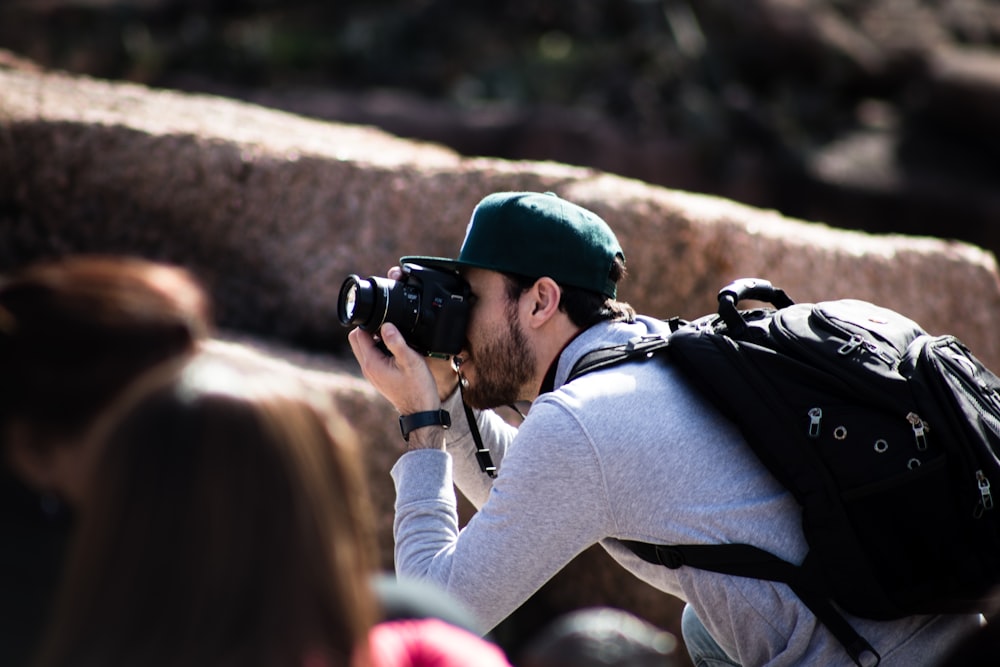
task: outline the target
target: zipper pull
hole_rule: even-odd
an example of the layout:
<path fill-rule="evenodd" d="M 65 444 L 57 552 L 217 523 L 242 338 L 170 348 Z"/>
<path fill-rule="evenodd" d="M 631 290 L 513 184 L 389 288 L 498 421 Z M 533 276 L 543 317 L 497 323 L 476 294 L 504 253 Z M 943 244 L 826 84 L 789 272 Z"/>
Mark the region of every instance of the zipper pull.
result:
<path fill-rule="evenodd" d="M 878 345 L 870 341 L 866 340 L 863 343 L 863 347 L 872 355 L 892 368 L 894 362 L 893 358 L 887 353 L 880 349 Z"/>
<path fill-rule="evenodd" d="M 838 354 L 846 356 L 851 354 L 861 346 L 864 344 L 865 340 L 861 334 L 855 334 L 838 349 Z"/>
<path fill-rule="evenodd" d="M 982 378 L 976 378 L 977 384 L 981 393 L 983 393 L 994 406 L 1000 409 L 1000 396 L 995 388 L 990 387 Z"/>
<path fill-rule="evenodd" d="M 911 424 L 918 450 L 923 451 L 927 449 L 927 444 L 926 431 L 930 430 L 928 425 L 914 412 L 909 412 L 906 417 L 907 421 Z"/>
<path fill-rule="evenodd" d="M 974 517 L 978 518 L 986 511 L 992 510 L 994 506 L 989 481 L 981 470 L 976 470 L 976 476 L 977 484 L 981 498 L 974 513 Z"/>
<path fill-rule="evenodd" d="M 820 422 L 823 414 L 822 409 L 818 407 L 814 407 L 808 411 L 808 415 L 810 422 L 808 430 L 808 434 L 810 438 L 818 438 L 820 434 Z"/>

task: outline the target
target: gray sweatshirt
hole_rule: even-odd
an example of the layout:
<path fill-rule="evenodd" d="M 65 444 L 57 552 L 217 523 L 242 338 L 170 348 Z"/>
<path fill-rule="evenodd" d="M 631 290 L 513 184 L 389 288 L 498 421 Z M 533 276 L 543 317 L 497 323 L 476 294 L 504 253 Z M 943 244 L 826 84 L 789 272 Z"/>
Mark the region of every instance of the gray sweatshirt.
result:
<path fill-rule="evenodd" d="M 595 372 L 563 385 L 574 363 L 591 349 L 624 342 L 643 333 L 667 331 L 662 321 L 640 317 L 635 324 L 603 323 L 586 330 L 566 347 L 558 362 L 554 391 L 538 396 L 520 428 L 510 427 L 492 411 L 479 412 L 476 422 L 500 469 L 494 481 L 480 471 L 458 395 L 446 402 L 455 424 L 447 433 L 447 451 L 421 450 L 405 453 L 392 469 L 397 495 L 394 527 L 396 572 L 431 579 L 475 612 L 484 632 L 501 622 L 580 552 L 597 542 L 623 567 L 646 583 L 690 603 L 718 643 L 742 665 L 853 665 L 845 650 L 785 585 L 756 579 L 734 577 L 684 567 L 674 570 L 644 562 L 616 540 L 625 539 L 668 544 L 751 543 L 792 562 L 801 562 L 806 552 L 797 504 L 757 459 L 736 428 L 699 397 L 677 370 L 663 363 L 634 362 Z M 913 617 L 891 622 L 849 619 L 882 656 L 882 666 L 932 665 L 955 641 L 978 625 L 978 615 L 939 617 Z M 454 485 L 479 509 L 466 526 L 459 530 Z"/>

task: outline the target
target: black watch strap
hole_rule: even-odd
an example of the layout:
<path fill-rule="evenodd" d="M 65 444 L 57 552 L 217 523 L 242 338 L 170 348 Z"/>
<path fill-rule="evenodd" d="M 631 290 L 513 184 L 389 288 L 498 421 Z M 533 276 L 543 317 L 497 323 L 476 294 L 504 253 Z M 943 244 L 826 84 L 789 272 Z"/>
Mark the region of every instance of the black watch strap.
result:
<path fill-rule="evenodd" d="M 441 409 L 436 410 L 419 412 L 408 415 L 400 415 L 399 420 L 400 430 L 404 440 L 409 441 L 409 436 L 411 432 L 417 429 L 428 426 L 440 426 L 446 429 L 451 426 L 451 420 L 450 415 L 447 410 Z"/>

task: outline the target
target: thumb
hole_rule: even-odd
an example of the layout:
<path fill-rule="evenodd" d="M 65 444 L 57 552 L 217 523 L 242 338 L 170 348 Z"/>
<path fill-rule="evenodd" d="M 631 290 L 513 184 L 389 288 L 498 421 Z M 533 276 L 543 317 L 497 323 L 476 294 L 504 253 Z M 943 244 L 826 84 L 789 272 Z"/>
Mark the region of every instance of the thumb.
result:
<path fill-rule="evenodd" d="M 386 322 L 380 329 L 380 336 L 385 345 L 396 359 L 400 360 L 409 354 L 415 354 L 414 350 L 410 349 L 399 329 L 394 324 Z"/>

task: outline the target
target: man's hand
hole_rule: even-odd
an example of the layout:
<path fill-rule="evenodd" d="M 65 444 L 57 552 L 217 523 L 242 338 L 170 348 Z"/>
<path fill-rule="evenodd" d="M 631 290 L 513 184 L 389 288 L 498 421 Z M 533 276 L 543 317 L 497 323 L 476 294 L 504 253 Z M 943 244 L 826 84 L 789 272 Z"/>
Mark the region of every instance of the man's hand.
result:
<path fill-rule="evenodd" d="M 408 346 L 398 328 L 390 323 L 386 323 L 380 329 L 381 339 L 393 356 L 387 356 L 377 348 L 372 335 L 359 328 L 352 330 L 348 337 L 352 350 L 360 365 L 364 375 L 375 388 L 403 415 L 439 409 L 441 402 L 436 381 L 423 356 Z"/>
<path fill-rule="evenodd" d="M 426 362 L 435 380 L 438 389 L 438 393 L 441 403 L 449 398 L 458 387 L 459 377 L 451 358 L 445 359 L 427 357 Z"/>
<path fill-rule="evenodd" d="M 456 374 L 448 361 L 426 358 L 409 347 L 398 329 L 389 322 L 381 327 L 381 339 L 393 356 L 386 356 L 376 345 L 372 335 L 359 328 L 354 329 L 348 336 L 353 351 L 361 366 L 363 374 L 380 393 L 393 404 L 397 411 L 402 415 L 439 409 L 442 401 L 435 376 L 430 367 L 434 366 L 441 375 L 443 384 L 447 382 L 447 375 L 440 370 L 443 365 L 451 376 L 451 385 L 454 390 Z M 443 450 L 445 443 L 441 427 L 425 427 L 414 430 L 408 441 L 408 449 L 435 448 Z"/>
<path fill-rule="evenodd" d="M 437 385 L 439 398 L 443 403 L 458 387 L 458 374 L 450 359 L 444 359 L 429 357 L 423 357 L 424 361 L 431 372 Z M 387 273 L 387 277 L 392 280 L 401 280 L 403 276 L 402 269 L 398 266 L 392 266 Z M 395 350 L 392 355 L 396 355 Z"/>
<path fill-rule="evenodd" d="M 375 388 L 403 415 L 439 409 L 442 402 L 454 392 L 458 385 L 458 375 L 450 360 L 426 357 L 409 347 L 399 329 L 391 323 L 381 325 L 379 337 L 392 356 L 387 356 L 376 345 L 376 336 L 359 328 L 352 330 L 348 337 L 352 350 L 360 365 L 364 375 Z M 443 438 L 439 436 L 440 428 L 425 427 L 416 431 L 408 443 L 411 449 L 427 446 L 444 447 Z M 395 280 L 402 278 L 402 271 L 397 267 L 392 267 L 387 274 L 389 278 Z"/>

